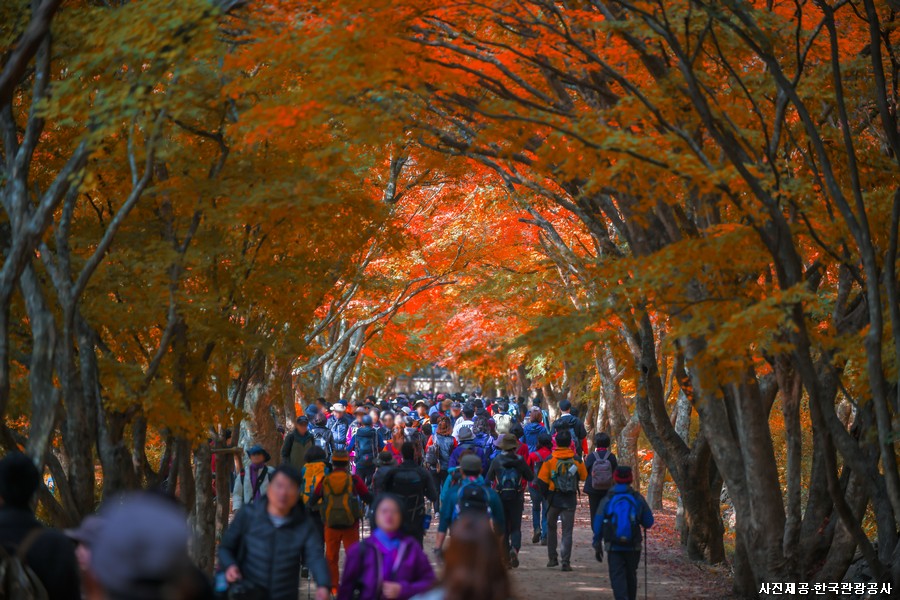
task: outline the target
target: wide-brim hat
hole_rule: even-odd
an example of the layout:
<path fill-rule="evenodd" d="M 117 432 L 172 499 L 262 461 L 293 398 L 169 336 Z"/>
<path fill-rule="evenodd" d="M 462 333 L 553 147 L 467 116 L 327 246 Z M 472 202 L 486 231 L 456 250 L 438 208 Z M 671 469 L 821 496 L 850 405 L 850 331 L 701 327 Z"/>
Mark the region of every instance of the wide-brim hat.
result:
<path fill-rule="evenodd" d="M 247 451 L 248 456 L 251 456 L 255 454 L 263 454 L 265 463 L 271 461 L 271 456 L 261 445 L 255 445 L 250 448 Z"/>
<path fill-rule="evenodd" d="M 463 426 L 465 427 L 461 427 L 458 433 L 458 437 L 459 441 L 465 441 L 474 439 L 474 434 L 471 428 L 467 426 Z"/>
<path fill-rule="evenodd" d="M 505 451 L 518 449 L 519 445 L 518 439 L 514 435 L 510 433 L 506 433 L 500 437 L 497 447 Z"/>

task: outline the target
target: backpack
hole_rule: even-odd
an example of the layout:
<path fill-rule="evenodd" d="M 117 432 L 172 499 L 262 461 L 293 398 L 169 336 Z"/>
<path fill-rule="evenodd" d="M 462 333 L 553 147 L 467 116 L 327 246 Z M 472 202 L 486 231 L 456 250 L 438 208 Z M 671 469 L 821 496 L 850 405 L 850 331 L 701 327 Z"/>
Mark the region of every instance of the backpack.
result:
<path fill-rule="evenodd" d="M 606 450 L 605 454 L 601 455 L 599 451 L 595 451 L 596 459 L 591 468 L 591 486 L 594 490 L 601 491 L 609 490 L 613 484 L 613 477 L 611 461 L 609 460 L 610 454 L 609 450 Z"/>
<path fill-rule="evenodd" d="M 391 474 L 387 475 L 383 484 L 384 492 L 391 493 L 403 499 L 404 505 L 404 519 L 411 524 L 416 517 L 424 515 L 424 494 L 427 487 L 421 472 L 417 469 L 401 468 L 397 467 Z"/>
<path fill-rule="evenodd" d="M 610 497 L 603 512 L 602 536 L 605 541 L 611 545 L 631 547 L 640 544 L 641 540 L 640 520 L 641 504 L 633 492 L 615 494 Z"/>
<path fill-rule="evenodd" d="M 515 462 L 510 461 L 506 466 L 502 465 L 496 478 L 497 484 L 496 488 L 502 500 L 510 500 L 514 499 L 520 494 L 521 488 L 521 475 L 519 471 L 515 466 Z"/>
<path fill-rule="evenodd" d="M 485 487 L 475 482 L 470 482 L 462 485 L 457 494 L 457 501 L 451 521 L 455 520 L 460 515 L 464 513 L 476 513 L 490 516 L 491 514 L 488 491 Z"/>
<path fill-rule="evenodd" d="M 19 545 L 15 553 L 10 554 L 0 545 L 0 597 L 10 600 L 45 600 L 49 598 L 45 587 L 30 567 L 26 563 L 26 556 L 33 545 L 44 531 L 42 527 L 36 527 L 29 532 Z"/>
<path fill-rule="evenodd" d="M 421 465 L 423 463 L 424 457 L 423 445 L 421 440 L 421 436 L 418 431 L 408 432 L 404 431 L 404 440 L 413 444 L 415 448 L 414 460 L 417 465 Z"/>
<path fill-rule="evenodd" d="M 493 416 L 496 426 L 497 433 L 501 435 L 510 432 L 514 421 L 514 418 L 511 414 L 501 413 Z"/>
<path fill-rule="evenodd" d="M 557 434 L 561 431 L 569 431 L 572 442 L 576 448 L 576 452 L 581 452 L 577 449 L 579 446 L 579 438 L 576 436 L 575 425 L 579 419 L 570 414 L 568 415 L 562 415 L 553 426 L 553 438 L 555 443 Z"/>
<path fill-rule="evenodd" d="M 301 490 L 301 497 L 303 502 L 309 507 L 309 502 L 312 495 L 319 483 L 325 476 L 325 462 L 313 462 L 305 464 L 302 474 L 303 486 Z M 312 511 L 317 509 L 310 508 Z"/>
<path fill-rule="evenodd" d="M 357 468 L 362 467 L 370 467 L 374 465 L 377 442 L 377 432 L 374 429 L 361 433 L 357 430 L 355 446 L 356 450 L 356 456 L 355 461 Z"/>
<path fill-rule="evenodd" d="M 578 474 L 574 459 L 570 458 L 557 460 L 556 468 L 550 475 L 555 487 L 555 491 L 563 493 L 575 493 L 578 489 Z M 575 473 L 571 472 L 574 467 Z"/>
<path fill-rule="evenodd" d="M 363 515 L 361 503 L 354 490 L 354 482 L 352 476 L 347 471 L 339 471 L 326 476 L 323 483 L 323 492 L 324 504 L 323 519 L 327 527 L 345 529 L 355 526 Z"/>

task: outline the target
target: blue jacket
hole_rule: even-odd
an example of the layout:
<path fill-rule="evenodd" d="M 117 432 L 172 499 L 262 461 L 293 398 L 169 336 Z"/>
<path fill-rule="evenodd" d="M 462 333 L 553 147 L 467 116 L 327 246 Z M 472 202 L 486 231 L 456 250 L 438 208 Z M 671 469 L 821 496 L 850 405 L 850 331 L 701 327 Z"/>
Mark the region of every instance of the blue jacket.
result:
<path fill-rule="evenodd" d="M 458 493 L 465 484 L 472 482 L 485 488 L 488 495 L 488 502 L 495 531 L 503 531 L 505 527 L 505 517 L 501 500 L 498 494 L 486 484 L 482 476 L 474 478 L 464 476 L 459 485 L 446 485 L 452 479 L 447 477 L 441 499 L 440 518 L 437 532 L 445 533 L 451 524 L 457 504 Z"/>
<path fill-rule="evenodd" d="M 616 483 L 598 507 L 597 512 L 593 518 L 593 544 L 595 549 L 602 540 L 603 520 L 607 505 L 616 495 L 625 494 L 632 494 L 637 501 L 639 509 L 638 520 L 642 528 L 647 529 L 651 528 L 655 522 L 651 509 L 642 495 L 637 492 L 628 484 Z M 605 542 L 607 551 L 639 551 L 641 547 L 641 539 L 640 534 L 630 547 Z"/>
<path fill-rule="evenodd" d="M 547 430 L 542 423 L 534 423 L 530 422 L 524 425 L 524 435 L 521 441 L 527 445 L 529 449 L 529 452 L 535 452 L 537 448 L 538 436 L 543 433 L 547 433 Z"/>
<path fill-rule="evenodd" d="M 483 468 L 482 470 L 482 474 L 486 473 L 490 463 L 489 457 L 487 457 L 483 449 L 476 444 L 474 440 L 469 440 L 460 443 L 452 453 L 449 462 L 449 470 L 459 466 L 459 461 L 464 451 L 469 448 L 473 449 L 482 461 Z"/>

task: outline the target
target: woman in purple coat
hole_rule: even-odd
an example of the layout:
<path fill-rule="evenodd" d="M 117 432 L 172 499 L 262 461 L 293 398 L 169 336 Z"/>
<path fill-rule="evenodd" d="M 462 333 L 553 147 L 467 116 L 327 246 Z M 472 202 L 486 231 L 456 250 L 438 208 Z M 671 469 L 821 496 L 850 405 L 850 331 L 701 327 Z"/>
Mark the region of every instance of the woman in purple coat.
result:
<path fill-rule="evenodd" d="M 414 538 L 401 532 L 402 518 L 402 499 L 386 493 L 376 498 L 373 507 L 372 535 L 349 549 L 338 594 L 336 600 L 350 600 L 355 597 L 361 600 L 406 600 L 431 588 L 436 578 L 427 557 Z"/>

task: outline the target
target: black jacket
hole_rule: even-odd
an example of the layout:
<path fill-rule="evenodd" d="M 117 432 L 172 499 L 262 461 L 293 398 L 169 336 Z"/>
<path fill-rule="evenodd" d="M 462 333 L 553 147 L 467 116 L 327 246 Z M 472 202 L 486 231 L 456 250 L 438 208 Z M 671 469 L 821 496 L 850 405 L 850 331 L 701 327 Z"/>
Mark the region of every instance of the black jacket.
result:
<path fill-rule="evenodd" d="M 488 484 L 493 484 L 496 478 L 500 475 L 501 469 L 508 468 L 514 468 L 518 470 L 522 479 L 526 481 L 532 481 L 534 478 L 534 472 L 521 457 L 517 454 L 505 451 L 492 460 L 485 479 Z"/>
<path fill-rule="evenodd" d="M 572 432 L 576 450 L 576 455 L 582 456 L 582 447 L 581 442 L 587 437 L 587 433 L 583 423 L 579 418 L 571 414 L 564 414 L 554 422 L 551 429 L 551 433 L 555 436 L 559 431 L 568 429 Z"/>
<path fill-rule="evenodd" d="M 18 546 L 33 529 L 39 527 L 45 529 L 33 543 L 25 558 L 27 564 L 44 585 L 49 597 L 54 600 L 80 600 L 81 596 L 78 566 L 74 552 L 75 546 L 71 540 L 59 531 L 43 527 L 29 510 L 10 507 L 0 507 L 0 543 L 8 553 L 14 554 Z"/>
<path fill-rule="evenodd" d="M 584 462 L 588 475 L 584 483 L 583 492 L 587 494 L 602 496 L 606 495 L 608 491 L 595 490 L 592 485 L 591 478 L 591 470 L 597 459 L 597 450 L 591 452 L 584 457 Z M 617 466 L 617 458 L 610 450 L 609 459 L 613 473 Z"/>
<path fill-rule="evenodd" d="M 300 505 L 294 508 L 283 526 L 276 528 L 269 516 L 267 509 L 268 499 L 261 499 L 239 511 L 224 535 L 218 551 L 221 568 L 225 569 L 237 563 L 244 579 L 265 589 L 270 600 L 296 600 L 301 563 L 309 569 L 318 587 L 331 587 L 330 575 L 320 539 L 313 523 L 304 513 Z"/>

